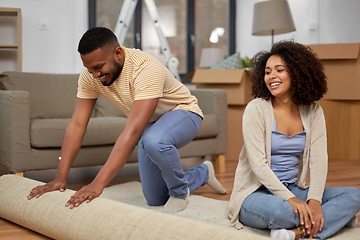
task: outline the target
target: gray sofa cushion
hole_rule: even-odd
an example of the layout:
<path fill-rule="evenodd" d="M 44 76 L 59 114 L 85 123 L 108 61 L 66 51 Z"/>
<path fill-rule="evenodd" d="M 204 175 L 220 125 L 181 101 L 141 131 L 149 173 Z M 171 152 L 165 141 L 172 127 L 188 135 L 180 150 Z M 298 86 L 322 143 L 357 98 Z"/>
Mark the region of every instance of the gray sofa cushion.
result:
<path fill-rule="evenodd" d="M 71 119 L 36 119 L 31 121 L 30 130 L 30 136 L 31 146 L 34 148 L 42 148 L 61 147 L 66 128 Z M 91 118 L 88 125 L 87 130 L 84 136 L 82 146 L 93 146 L 114 144 L 117 139 L 125 127 L 126 118 L 112 117 L 101 117 L 97 118 Z"/>
<path fill-rule="evenodd" d="M 114 144 L 117 139 L 125 127 L 126 122 L 126 118 L 122 117 L 94 117 L 90 119 L 83 141 L 82 146 L 93 146 Z M 35 119 L 31 121 L 30 128 L 30 140 L 32 148 L 44 148 L 61 147 L 66 128 L 70 121 L 69 117 L 68 119 Z M 215 137 L 219 133 L 217 116 L 213 115 L 205 115 L 205 119 L 203 121 L 200 129 L 195 139 L 199 139 Z"/>
<path fill-rule="evenodd" d="M 215 115 L 204 115 L 204 120 L 203 120 L 200 128 L 198 133 L 195 138 L 195 139 L 199 139 L 215 137 L 219 134 L 219 132 L 218 117 Z"/>
<path fill-rule="evenodd" d="M 0 75 L 0 89 L 5 90 L 21 90 L 28 91 L 30 95 L 30 119 L 69 118 L 71 118 L 75 105 L 77 89 L 77 81 L 80 74 L 49 74 L 35 73 L 13 72 L 5 72 Z"/>

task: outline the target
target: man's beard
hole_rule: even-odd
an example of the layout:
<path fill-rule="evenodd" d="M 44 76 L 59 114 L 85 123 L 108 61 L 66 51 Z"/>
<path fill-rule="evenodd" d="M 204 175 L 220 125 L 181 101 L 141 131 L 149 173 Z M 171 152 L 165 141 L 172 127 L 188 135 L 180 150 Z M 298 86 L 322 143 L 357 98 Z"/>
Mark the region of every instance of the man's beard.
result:
<path fill-rule="evenodd" d="M 121 66 L 114 58 L 113 62 L 114 68 L 115 66 L 115 71 L 113 75 L 113 77 L 110 82 L 100 82 L 104 85 L 102 86 L 108 86 L 112 85 L 114 81 L 118 78 L 123 68 L 122 64 Z"/>

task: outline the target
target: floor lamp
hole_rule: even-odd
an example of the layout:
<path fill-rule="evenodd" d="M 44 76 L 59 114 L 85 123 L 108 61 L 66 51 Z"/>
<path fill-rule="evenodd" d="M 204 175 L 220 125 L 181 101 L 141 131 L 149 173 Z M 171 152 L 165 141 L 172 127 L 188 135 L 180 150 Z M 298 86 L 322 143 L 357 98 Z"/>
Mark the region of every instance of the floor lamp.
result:
<path fill-rule="evenodd" d="M 268 35 L 272 35 L 272 46 L 274 43 L 274 35 L 291 32 L 296 30 L 294 23 L 288 3 L 286 0 L 271 0 L 267 1 L 259 2 L 254 5 L 253 26 L 252 35 L 261 36 Z"/>

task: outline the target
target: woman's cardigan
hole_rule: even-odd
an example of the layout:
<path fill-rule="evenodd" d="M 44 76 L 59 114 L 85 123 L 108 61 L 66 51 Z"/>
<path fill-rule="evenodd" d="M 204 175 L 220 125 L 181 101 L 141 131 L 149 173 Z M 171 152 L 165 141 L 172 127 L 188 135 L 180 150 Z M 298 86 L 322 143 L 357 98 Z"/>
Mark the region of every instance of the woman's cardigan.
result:
<path fill-rule="evenodd" d="M 271 100 L 267 100 L 260 98 L 251 101 L 247 106 L 243 115 L 243 129 L 244 145 L 239 156 L 239 160 L 235 175 L 234 185 L 229 204 L 229 216 L 231 220 L 231 226 L 241 230 L 242 225 L 239 221 L 238 216 L 244 199 L 263 185 L 273 194 L 287 200 L 295 196 L 283 185 L 270 168 L 271 160 L 271 136 L 274 119 L 274 114 Z M 306 139 L 304 152 L 300 159 L 298 181 L 298 186 L 304 189 L 309 187 L 307 200 L 312 199 L 322 202 L 322 197 L 326 181 L 328 156 L 327 151 L 326 126 L 323 111 L 321 106 L 315 102 L 310 105 L 303 105 L 299 106 L 299 110 L 301 119 L 306 132 Z M 308 169 L 310 169 L 310 184 L 306 184 Z"/>

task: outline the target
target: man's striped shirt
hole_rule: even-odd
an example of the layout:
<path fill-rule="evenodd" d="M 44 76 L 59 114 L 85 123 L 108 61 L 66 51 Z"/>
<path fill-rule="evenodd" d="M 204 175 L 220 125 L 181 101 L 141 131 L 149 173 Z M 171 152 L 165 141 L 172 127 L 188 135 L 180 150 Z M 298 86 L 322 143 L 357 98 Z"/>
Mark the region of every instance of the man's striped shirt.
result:
<path fill-rule="evenodd" d="M 144 100 L 148 99 L 159 98 L 159 103 L 150 121 L 155 121 L 166 112 L 177 109 L 184 109 L 198 114 L 203 118 L 203 113 L 199 107 L 195 96 L 192 96 L 188 88 L 180 82 L 174 78 L 170 71 L 157 59 L 149 54 L 136 49 L 130 49 L 123 47 L 125 55 L 124 65 L 120 75 L 111 86 L 103 86 L 101 81 L 91 75 L 86 67 L 80 75 L 78 82 L 78 87 L 77 98 L 96 99 L 100 94 L 104 96 L 127 115 L 129 114 L 133 102 L 137 100 Z"/>

